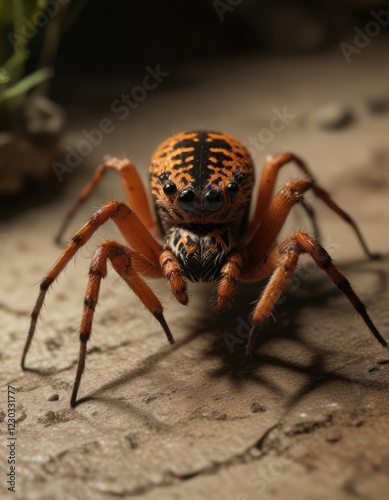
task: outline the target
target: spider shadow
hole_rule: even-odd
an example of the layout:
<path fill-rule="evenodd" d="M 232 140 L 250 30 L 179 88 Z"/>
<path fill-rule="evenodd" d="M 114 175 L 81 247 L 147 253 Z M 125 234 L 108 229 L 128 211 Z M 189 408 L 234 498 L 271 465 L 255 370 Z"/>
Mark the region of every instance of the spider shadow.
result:
<path fill-rule="evenodd" d="M 249 380 L 262 385 L 275 394 L 283 398 L 286 409 L 295 405 L 304 397 L 323 386 L 333 383 L 342 382 L 360 390 L 366 387 L 389 390 L 389 385 L 366 379 L 366 374 L 362 372 L 361 377 L 349 377 L 326 368 L 328 359 L 335 353 L 326 347 L 324 343 L 319 346 L 316 338 L 311 340 L 301 334 L 300 318 L 305 308 L 314 308 L 319 314 L 326 314 L 329 300 L 343 295 L 322 271 L 317 271 L 301 282 L 297 292 L 287 291 L 284 296 L 282 305 L 276 307 L 276 314 L 282 321 L 268 321 L 261 329 L 257 337 L 252 357 L 248 361 L 245 356 L 245 346 L 250 324 L 250 314 L 252 307 L 248 306 L 258 300 L 263 284 L 245 285 L 240 289 L 233 309 L 223 316 L 219 315 L 217 319 L 211 318 L 213 331 L 217 336 L 212 338 L 210 347 L 205 355 L 219 358 L 220 366 L 210 372 L 210 377 L 215 379 L 227 377 L 237 389 Z M 339 266 L 346 276 L 356 273 L 364 273 L 376 275 L 376 284 L 370 295 L 370 300 L 374 300 L 388 289 L 388 277 L 386 272 L 372 261 L 361 260 L 350 262 Z M 306 376 L 306 383 L 294 394 L 281 388 L 274 379 L 265 376 L 266 369 L 257 370 L 267 365 L 279 368 L 286 374 L 293 372 Z M 283 358 L 283 349 L 268 348 L 283 339 L 288 340 L 295 347 L 304 349 L 308 353 L 303 357 L 311 361 L 305 364 Z M 343 365 L 350 364 L 350 356 L 345 353 Z M 350 318 L 358 322 L 350 308 Z M 389 257 L 385 256 L 379 260 L 389 262 Z M 389 358 L 378 364 L 389 363 Z M 367 328 L 359 322 L 360 329 Z M 376 342 L 375 338 L 370 336 L 371 342 Z M 273 354 L 265 354 L 269 350 Z M 347 306 L 347 300 L 343 297 Z"/>
<path fill-rule="evenodd" d="M 189 316 L 185 321 L 191 332 L 172 346 L 168 345 L 145 359 L 135 368 L 116 379 L 101 386 L 88 396 L 79 399 L 77 405 L 87 401 L 96 401 L 105 402 L 126 410 L 133 411 L 143 418 L 150 419 L 149 414 L 126 401 L 106 396 L 111 390 L 128 383 L 151 372 L 157 364 L 177 350 L 181 349 L 195 341 L 200 335 L 209 338 L 209 347 L 201 352 L 204 359 L 217 358 L 219 362 L 218 368 L 209 370 L 209 376 L 214 379 L 227 378 L 237 389 L 249 380 L 266 387 L 270 391 L 283 399 L 286 408 L 290 408 L 307 395 L 325 385 L 338 382 L 342 382 L 358 388 L 368 387 L 388 389 L 387 385 L 365 379 L 363 373 L 359 379 L 350 377 L 326 369 L 326 361 L 334 352 L 321 346 L 302 337 L 299 322 L 300 315 L 305 307 L 315 308 L 324 314 L 329 300 L 341 294 L 325 274 L 319 271 L 301 283 L 298 293 L 286 292 L 283 304 L 277 308 L 277 316 L 282 316 L 283 322 L 268 322 L 261 330 L 256 342 L 252 358 L 247 362 L 244 351 L 245 339 L 235 336 L 238 340 L 231 351 L 226 344 L 226 332 L 232 333 L 231 326 L 244 325 L 248 333 L 249 319 L 253 304 L 258 300 L 263 284 L 246 284 L 240 286 L 232 309 L 222 314 L 212 311 L 209 307 L 209 296 L 201 293 L 200 298 L 203 312 L 201 318 Z M 286 392 L 275 380 L 258 373 L 258 367 L 267 366 L 277 367 L 286 373 L 291 372 L 306 375 L 307 382 L 295 393 Z M 341 270 L 347 275 L 348 271 L 375 274 L 378 281 L 371 295 L 374 298 L 389 288 L 387 274 L 376 266 L 371 269 L 369 261 L 362 260 L 340 265 Z M 281 339 L 286 339 L 297 347 L 302 347 L 308 351 L 307 359 L 311 359 L 309 365 L 285 359 L 282 352 L 275 354 L 266 354 L 266 350 Z M 351 360 L 345 355 L 345 365 Z M 149 424 L 153 426 L 161 424 L 156 421 Z"/>
<path fill-rule="evenodd" d="M 177 349 L 180 349 L 191 343 L 198 335 L 198 331 L 194 331 L 190 335 L 172 345 L 168 344 L 156 352 L 150 355 L 145 359 L 140 360 L 139 365 L 121 376 L 101 386 L 93 392 L 86 396 L 79 398 L 76 403 L 76 407 L 85 402 L 95 401 L 108 404 L 115 408 L 125 410 L 126 412 L 131 411 L 137 416 L 141 418 L 151 428 L 157 428 L 163 430 L 171 427 L 152 417 L 149 412 L 144 411 L 135 405 L 126 400 L 116 398 L 107 396 L 111 391 L 123 385 L 127 385 L 135 379 L 151 373 L 159 362 L 163 361 Z M 166 382 L 171 383 L 170 379 Z"/>

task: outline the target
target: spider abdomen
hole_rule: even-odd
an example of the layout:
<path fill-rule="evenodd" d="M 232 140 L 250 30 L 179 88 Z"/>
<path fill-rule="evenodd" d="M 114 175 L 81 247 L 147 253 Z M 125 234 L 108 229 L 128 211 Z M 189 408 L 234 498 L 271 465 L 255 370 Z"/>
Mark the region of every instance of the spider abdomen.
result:
<path fill-rule="evenodd" d="M 179 262 L 183 275 L 191 281 L 196 282 L 202 281 L 206 282 L 215 281 L 220 276 L 220 270 L 224 263 L 226 258 L 236 248 L 236 241 L 233 233 L 223 226 L 214 228 L 200 226 L 198 227 L 173 227 L 171 231 L 167 236 L 165 243 L 165 249 L 171 250 Z"/>

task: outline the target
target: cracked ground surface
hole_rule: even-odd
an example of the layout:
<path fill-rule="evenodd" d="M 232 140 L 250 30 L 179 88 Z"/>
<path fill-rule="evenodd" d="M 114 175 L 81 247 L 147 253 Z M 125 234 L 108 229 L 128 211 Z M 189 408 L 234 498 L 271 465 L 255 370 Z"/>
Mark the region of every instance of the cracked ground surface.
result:
<path fill-rule="evenodd" d="M 41 372 L 22 372 L 18 366 L 39 281 L 60 253 L 52 238 L 69 204 L 104 154 L 129 154 L 146 179 L 146 164 L 155 146 L 174 130 L 202 128 L 224 130 L 244 140 L 268 125 L 273 107 L 285 107 L 297 117 L 255 158 L 258 170 L 266 153 L 292 150 L 307 159 L 324 187 L 357 219 L 372 249 L 382 253 L 382 260 L 367 261 L 351 230 L 324 206 L 313 201 L 319 219 L 323 243 L 365 302 L 382 335 L 389 340 L 388 296 L 389 254 L 388 216 L 389 186 L 384 175 L 389 171 L 388 114 L 369 114 L 364 100 L 378 94 L 388 73 L 380 62 L 384 51 L 376 42 L 376 49 L 368 48 L 348 68 L 337 52 L 309 61 L 302 61 L 241 61 L 208 68 L 205 77 L 186 87 L 170 89 L 168 79 L 165 88 L 142 103 L 132 119 L 119 124 L 84 163 L 51 198 L 25 210 L 16 210 L 1 225 L 2 282 L 0 308 L 2 331 L 0 342 L 2 406 L 8 384 L 16 387 L 17 413 L 17 491 L 13 498 L 33 500 L 141 498 L 145 499 L 224 498 L 236 500 L 268 499 L 383 499 L 389 487 L 389 353 L 381 348 L 325 275 L 303 258 L 300 271 L 268 325 L 262 331 L 251 363 L 243 364 L 243 346 L 241 339 L 228 349 L 225 336 L 244 332 L 251 307 L 263 286 L 241 286 L 231 311 L 221 316 L 208 307 L 213 289 L 200 285 L 192 287 L 190 305 L 186 308 L 174 302 L 163 282 L 152 283 L 166 308 L 166 318 L 177 341 L 170 347 L 159 327 L 111 272 L 102 288 L 80 394 L 85 400 L 73 410 L 68 406 L 78 352 L 78 331 L 90 257 L 99 242 L 119 235 L 111 224 L 105 227 L 83 248 L 49 292 L 27 364 Z M 352 107 L 357 118 L 352 126 L 336 132 L 321 131 L 309 119 L 317 106 L 339 100 Z M 118 179 L 113 175 L 108 177 L 71 225 L 74 231 L 103 201 L 122 196 Z M 73 142 L 83 128 L 90 130 L 108 112 L 104 108 L 89 112 L 69 110 Z M 5 476 L 5 416 L 1 407 L 1 495 L 7 495 Z M 282 234 L 310 226 L 297 209 Z M 297 177 L 292 166 L 281 178 Z M 287 78 L 283 77 L 289 66 L 295 69 Z M 263 77 L 263 66 L 271 66 Z M 229 96 L 230 110 L 224 107 Z M 301 93 L 301 78 L 306 92 Z"/>

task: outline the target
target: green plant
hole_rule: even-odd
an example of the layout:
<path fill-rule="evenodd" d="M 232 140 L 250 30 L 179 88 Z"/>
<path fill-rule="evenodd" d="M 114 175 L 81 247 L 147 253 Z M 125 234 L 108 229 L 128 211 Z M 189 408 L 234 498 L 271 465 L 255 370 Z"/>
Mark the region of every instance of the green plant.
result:
<path fill-rule="evenodd" d="M 12 114 L 23 106 L 30 91 L 52 77 L 53 71 L 49 65 L 41 65 L 29 74 L 25 74 L 25 65 L 30 55 L 28 43 L 32 37 L 30 32 L 26 37 L 26 27 L 34 27 L 34 22 L 40 14 L 44 16 L 44 10 L 47 5 L 48 0 L 0 0 L 0 37 L 3 41 L 0 45 L 0 130 L 5 130 L 11 127 Z M 47 44 L 47 35 L 42 45 Z M 42 47 L 42 54 L 45 48 Z"/>

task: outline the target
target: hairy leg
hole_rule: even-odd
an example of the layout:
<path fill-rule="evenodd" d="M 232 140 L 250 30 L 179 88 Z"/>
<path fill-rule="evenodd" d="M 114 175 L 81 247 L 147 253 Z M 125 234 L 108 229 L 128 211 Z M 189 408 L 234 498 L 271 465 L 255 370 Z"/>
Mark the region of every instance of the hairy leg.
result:
<path fill-rule="evenodd" d="M 282 228 L 291 209 L 297 203 L 302 202 L 304 193 L 312 187 L 312 179 L 304 178 L 294 181 L 288 182 L 276 195 L 263 217 L 260 225 L 254 234 L 247 246 L 249 257 L 253 262 L 257 262 L 263 258 L 274 244 L 279 233 Z"/>
<path fill-rule="evenodd" d="M 281 168 L 292 161 L 312 180 L 312 192 L 319 198 L 330 208 L 352 227 L 364 251 L 369 258 L 375 258 L 378 256 L 370 252 L 366 243 L 357 225 L 353 219 L 333 201 L 329 193 L 319 186 L 307 165 L 301 158 L 291 153 L 285 153 L 272 157 L 268 157 L 263 169 L 258 190 L 257 199 L 253 217 L 248 229 L 248 239 L 253 235 L 261 223 L 271 203 L 277 177 Z"/>
<path fill-rule="evenodd" d="M 228 256 L 220 272 L 221 277 L 218 285 L 217 294 L 217 309 L 221 311 L 225 310 L 228 306 L 235 291 L 237 282 L 239 279 L 242 266 L 242 257 L 239 253 L 235 252 Z"/>
<path fill-rule="evenodd" d="M 107 241 L 97 248 L 91 263 L 89 274 L 89 280 L 85 297 L 83 314 L 80 331 L 80 351 L 76 376 L 71 398 L 71 406 L 74 407 L 77 401 L 77 395 L 82 376 L 84 371 L 87 349 L 87 343 L 90 337 L 95 308 L 97 304 L 102 279 L 106 277 L 107 273 L 107 260 L 111 261 L 112 266 L 121 277 L 138 297 L 147 309 L 151 312 L 161 325 L 170 343 L 174 343 L 173 337 L 163 315 L 163 309 L 162 304 L 151 289 L 140 276 L 133 261 L 141 260 L 143 256 L 138 256 L 135 252 L 114 241 Z"/>
<path fill-rule="evenodd" d="M 24 368 L 26 355 L 29 349 L 35 330 L 38 317 L 44 301 L 45 296 L 50 286 L 72 258 L 77 252 L 90 238 L 102 224 L 111 219 L 116 223 L 124 236 L 132 248 L 150 262 L 150 267 L 154 266 L 156 270 L 159 268 L 159 256 L 162 250 L 160 246 L 151 235 L 134 212 L 122 202 L 114 201 L 108 203 L 95 213 L 89 221 L 78 231 L 74 235 L 68 246 L 62 253 L 57 261 L 42 280 L 40 286 L 40 292 L 31 316 L 31 323 L 22 358 L 22 368 Z"/>
<path fill-rule="evenodd" d="M 184 277 L 183 278 L 182 270 L 179 263 L 171 250 L 166 250 L 161 253 L 160 258 L 160 263 L 163 275 L 168 279 L 170 284 L 171 290 L 176 299 L 183 305 L 187 305 L 189 299 L 187 289 L 187 283 Z"/>
<path fill-rule="evenodd" d="M 114 170 L 120 175 L 122 182 L 123 189 L 129 205 L 138 215 L 147 229 L 152 230 L 155 224 L 142 180 L 133 164 L 127 159 L 121 160 L 117 158 L 111 158 L 99 166 L 90 180 L 85 186 L 72 206 L 66 216 L 62 224 L 56 237 L 56 242 L 61 243 L 64 233 L 75 214 L 80 207 L 91 194 L 100 182 L 107 170 Z"/>
<path fill-rule="evenodd" d="M 363 303 L 354 291 L 347 279 L 334 264 L 330 256 L 321 245 L 308 235 L 302 232 L 298 232 L 288 238 L 274 248 L 261 264 L 254 266 L 246 265 L 241 274 L 241 280 L 255 281 L 271 275 L 266 287 L 253 312 L 253 319 L 254 325 L 250 333 L 246 351 L 247 355 L 251 354 L 257 334 L 257 327 L 265 321 L 284 290 L 287 283 L 295 271 L 300 254 L 308 253 L 317 265 L 324 270 L 333 282 L 350 302 L 374 336 L 383 347 L 389 349 L 389 345 L 380 334 L 369 316 Z"/>

